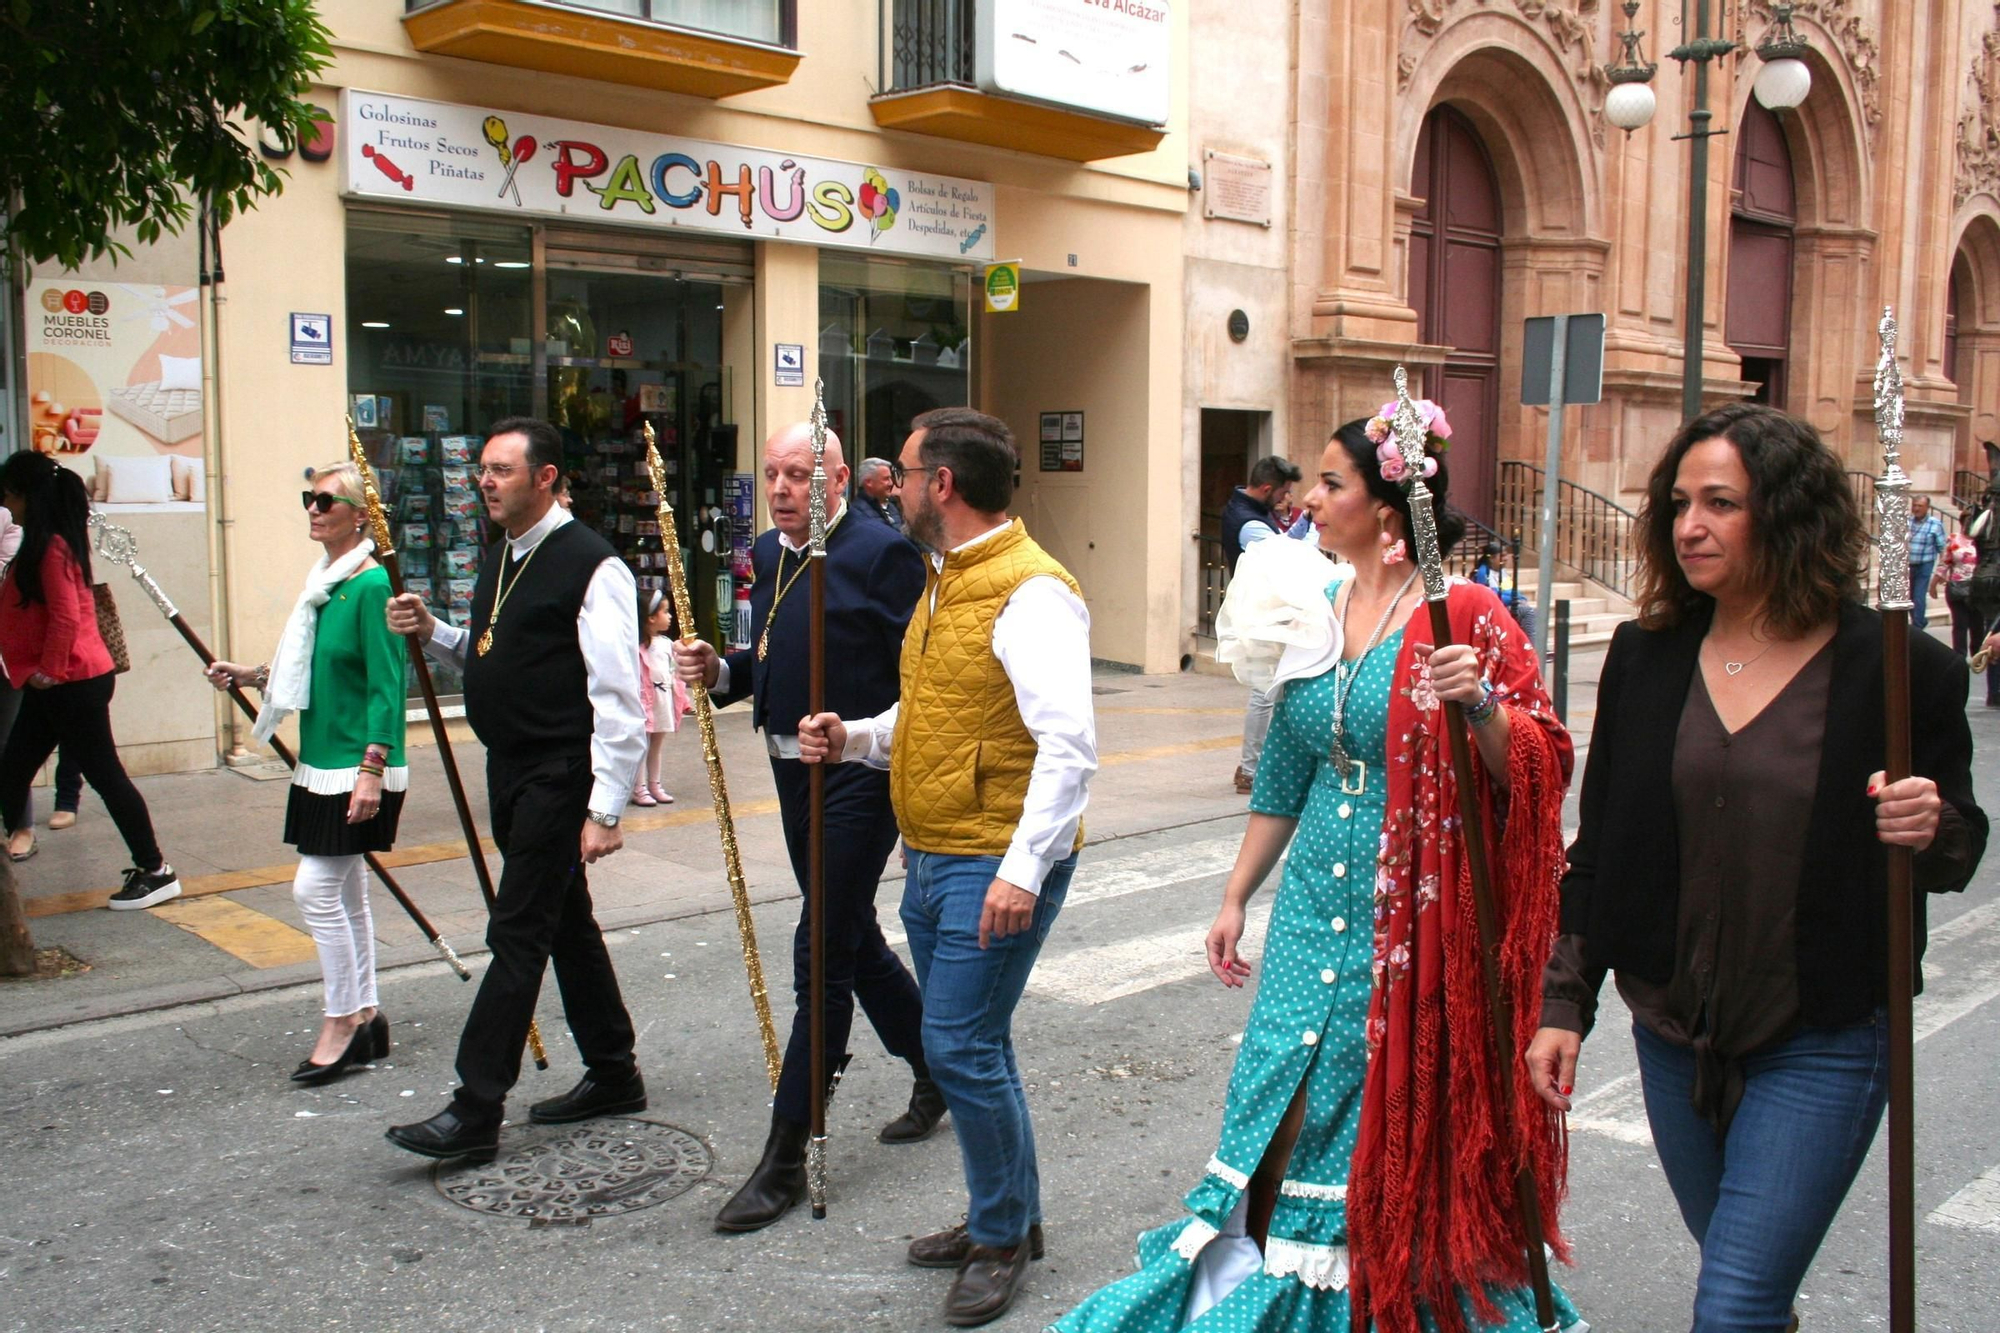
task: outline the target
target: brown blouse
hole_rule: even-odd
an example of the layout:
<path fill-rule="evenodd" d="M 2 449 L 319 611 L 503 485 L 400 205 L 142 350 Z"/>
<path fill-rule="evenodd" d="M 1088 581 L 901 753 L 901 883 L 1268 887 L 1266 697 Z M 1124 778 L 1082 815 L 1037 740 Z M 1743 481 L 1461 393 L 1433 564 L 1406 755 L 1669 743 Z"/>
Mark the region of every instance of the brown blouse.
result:
<path fill-rule="evenodd" d="M 1731 734 L 1721 722 L 1699 667 L 1693 675 L 1676 734 L 1671 781 L 1680 864 L 1675 968 L 1665 985 L 1619 973 L 1617 990 L 1638 1021 L 1670 1043 L 1692 1048 L 1696 1058 L 1695 1107 L 1722 1130 L 1742 1097 L 1742 1059 L 1793 1034 L 1799 1014 L 1795 920 L 1804 848 L 1817 786 L 1834 656 L 1830 640 L 1755 717 Z M 1544 1024 L 1585 1031 L 1597 988 L 1583 975 L 1581 937 L 1562 936 L 1544 978 Z"/>

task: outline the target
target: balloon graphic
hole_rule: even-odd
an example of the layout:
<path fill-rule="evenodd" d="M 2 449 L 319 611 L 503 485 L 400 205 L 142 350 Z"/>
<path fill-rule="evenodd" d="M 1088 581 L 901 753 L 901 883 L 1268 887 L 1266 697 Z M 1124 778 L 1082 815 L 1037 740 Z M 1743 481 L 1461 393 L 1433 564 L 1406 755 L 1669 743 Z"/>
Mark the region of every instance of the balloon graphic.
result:
<path fill-rule="evenodd" d="M 871 244 L 878 234 L 888 231 L 894 225 L 900 205 L 900 193 L 889 186 L 882 174 L 874 168 L 864 170 L 862 186 L 857 196 L 857 211 L 863 219 L 872 224 L 869 237 Z"/>

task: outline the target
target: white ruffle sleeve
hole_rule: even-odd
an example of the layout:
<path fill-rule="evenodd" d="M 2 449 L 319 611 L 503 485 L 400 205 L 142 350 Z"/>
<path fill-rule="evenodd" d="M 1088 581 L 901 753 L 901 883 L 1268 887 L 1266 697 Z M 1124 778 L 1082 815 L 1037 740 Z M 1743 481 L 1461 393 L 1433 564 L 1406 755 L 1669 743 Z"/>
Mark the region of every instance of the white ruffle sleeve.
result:
<path fill-rule="evenodd" d="M 1314 542 L 1278 538 L 1255 542 L 1244 549 L 1216 620 L 1217 661 L 1229 665 L 1240 682 L 1263 692 L 1287 681 L 1315 676 L 1331 669 L 1341 654 L 1341 634 L 1325 589 L 1333 582 L 1353 576 L 1351 566 L 1329 562 Z"/>

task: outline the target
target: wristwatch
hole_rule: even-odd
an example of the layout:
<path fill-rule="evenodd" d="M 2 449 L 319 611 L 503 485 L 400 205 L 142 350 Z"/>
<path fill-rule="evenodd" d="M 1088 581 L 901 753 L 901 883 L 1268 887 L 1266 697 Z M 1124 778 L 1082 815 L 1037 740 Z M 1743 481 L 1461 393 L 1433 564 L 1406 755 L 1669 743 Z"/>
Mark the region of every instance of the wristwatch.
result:
<path fill-rule="evenodd" d="M 590 822 L 604 828 L 614 829 L 619 826 L 621 816 L 614 814 L 604 814 L 593 810 L 587 812 L 587 817 Z"/>

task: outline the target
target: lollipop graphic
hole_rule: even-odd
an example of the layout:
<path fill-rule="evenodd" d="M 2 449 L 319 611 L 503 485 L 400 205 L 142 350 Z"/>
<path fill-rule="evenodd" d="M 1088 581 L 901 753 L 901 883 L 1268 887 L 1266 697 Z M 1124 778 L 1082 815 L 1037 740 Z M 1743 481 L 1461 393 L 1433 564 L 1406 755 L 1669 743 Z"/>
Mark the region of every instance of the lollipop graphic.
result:
<path fill-rule="evenodd" d="M 531 136 L 524 135 L 515 141 L 511 153 L 512 161 L 508 168 L 498 193 L 498 197 L 504 197 L 511 189 L 518 207 L 522 205 L 521 195 L 515 181 L 515 176 L 519 169 L 533 157 L 537 150 L 537 141 Z M 502 149 L 504 164 L 509 156 L 503 144 Z"/>
<path fill-rule="evenodd" d="M 483 122 L 482 129 L 485 139 L 496 149 L 503 167 L 511 165 L 513 154 L 509 147 L 508 131 L 505 121 L 497 115 L 488 115 Z"/>
<path fill-rule="evenodd" d="M 870 238 L 871 245 L 879 234 L 887 231 L 894 225 L 900 204 L 900 192 L 889 186 L 885 178 L 877 169 L 871 167 L 864 170 L 863 183 L 857 198 L 857 212 L 871 223 Z"/>

